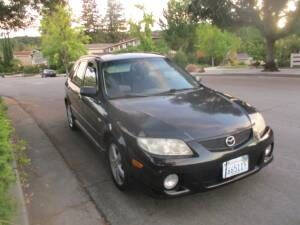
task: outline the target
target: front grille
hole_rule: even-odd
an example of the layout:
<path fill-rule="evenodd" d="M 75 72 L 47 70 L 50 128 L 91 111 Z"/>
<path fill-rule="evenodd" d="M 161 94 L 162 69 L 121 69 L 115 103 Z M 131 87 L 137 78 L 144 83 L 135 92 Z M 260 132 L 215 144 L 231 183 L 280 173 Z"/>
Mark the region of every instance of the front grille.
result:
<path fill-rule="evenodd" d="M 223 137 L 209 140 L 204 141 L 200 141 L 199 143 L 209 150 L 215 152 L 222 151 L 233 150 L 239 147 L 247 142 L 251 137 L 252 133 L 252 129 L 248 129 L 237 133 Z M 228 147 L 226 144 L 226 138 L 229 136 L 234 136 L 235 138 L 235 145 L 231 147 Z"/>

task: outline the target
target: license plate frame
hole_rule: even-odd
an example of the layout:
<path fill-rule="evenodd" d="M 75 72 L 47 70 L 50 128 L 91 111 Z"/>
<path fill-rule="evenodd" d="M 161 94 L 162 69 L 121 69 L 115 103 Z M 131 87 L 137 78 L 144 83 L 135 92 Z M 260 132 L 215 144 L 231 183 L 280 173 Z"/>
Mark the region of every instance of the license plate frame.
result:
<path fill-rule="evenodd" d="M 222 175 L 223 179 L 227 179 L 246 172 L 249 170 L 249 157 L 248 155 L 245 155 L 238 157 L 222 163 Z"/>

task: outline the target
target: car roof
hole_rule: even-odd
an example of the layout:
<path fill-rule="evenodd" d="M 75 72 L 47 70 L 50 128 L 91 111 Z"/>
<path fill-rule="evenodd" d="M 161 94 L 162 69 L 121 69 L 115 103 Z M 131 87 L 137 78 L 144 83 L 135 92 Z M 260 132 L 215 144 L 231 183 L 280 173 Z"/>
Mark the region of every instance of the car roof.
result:
<path fill-rule="evenodd" d="M 146 53 L 121 53 L 119 54 L 113 54 L 95 55 L 89 55 L 81 57 L 81 59 L 88 58 L 96 58 L 100 60 L 101 61 L 105 62 L 110 61 L 114 61 L 130 59 L 148 58 L 164 58 L 164 56 L 158 54 Z"/>

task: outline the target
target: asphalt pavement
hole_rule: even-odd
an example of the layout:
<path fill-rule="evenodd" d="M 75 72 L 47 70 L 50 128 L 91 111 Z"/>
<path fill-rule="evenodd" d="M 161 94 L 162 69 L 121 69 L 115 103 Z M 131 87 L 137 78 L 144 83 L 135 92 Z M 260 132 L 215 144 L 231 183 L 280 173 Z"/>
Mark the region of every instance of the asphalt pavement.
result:
<path fill-rule="evenodd" d="M 300 225 L 300 156 L 299 152 L 300 140 L 300 78 L 258 77 L 251 77 L 205 76 L 202 81 L 207 86 L 245 100 L 254 105 L 262 112 L 270 126 L 275 130 L 275 159 L 273 163 L 258 173 L 248 178 L 212 191 L 175 199 L 161 200 L 150 197 L 137 188 L 127 193 L 121 192 L 112 184 L 104 154 L 96 151 L 94 147 L 81 132 L 71 132 L 67 125 L 63 100 L 64 96 L 64 78 L 43 79 L 39 78 L 10 78 L 0 79 L 0 95 L 14 97 L 33 118 L 51 141 L 68 167 L 76 176 L 80 184 L 109 224 L 120 225 L 160 224 L 165 225 L 234 225 Z"/>

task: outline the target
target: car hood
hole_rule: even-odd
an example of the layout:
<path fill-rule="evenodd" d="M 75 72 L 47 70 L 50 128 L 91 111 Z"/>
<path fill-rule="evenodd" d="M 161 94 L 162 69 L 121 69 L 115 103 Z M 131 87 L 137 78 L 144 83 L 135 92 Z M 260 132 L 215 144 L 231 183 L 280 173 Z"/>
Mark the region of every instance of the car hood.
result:
<path fill-rule="evenodd" d="M 247 112 L 239 105 L 229 98 L 219 93 L 207 88 L 202 88 L 195 91 L 190 91 L 163 96 L 154 96 L 142 98 L 118 99 L 110 101 L 114 109 L 114 118 L 118 118 L 118 122 L 129 132 L 136 136 L 173 138 L 177 138 L 185 140 L 204 139 L 228 134 L 251 127 L 251 124 Z"/>

